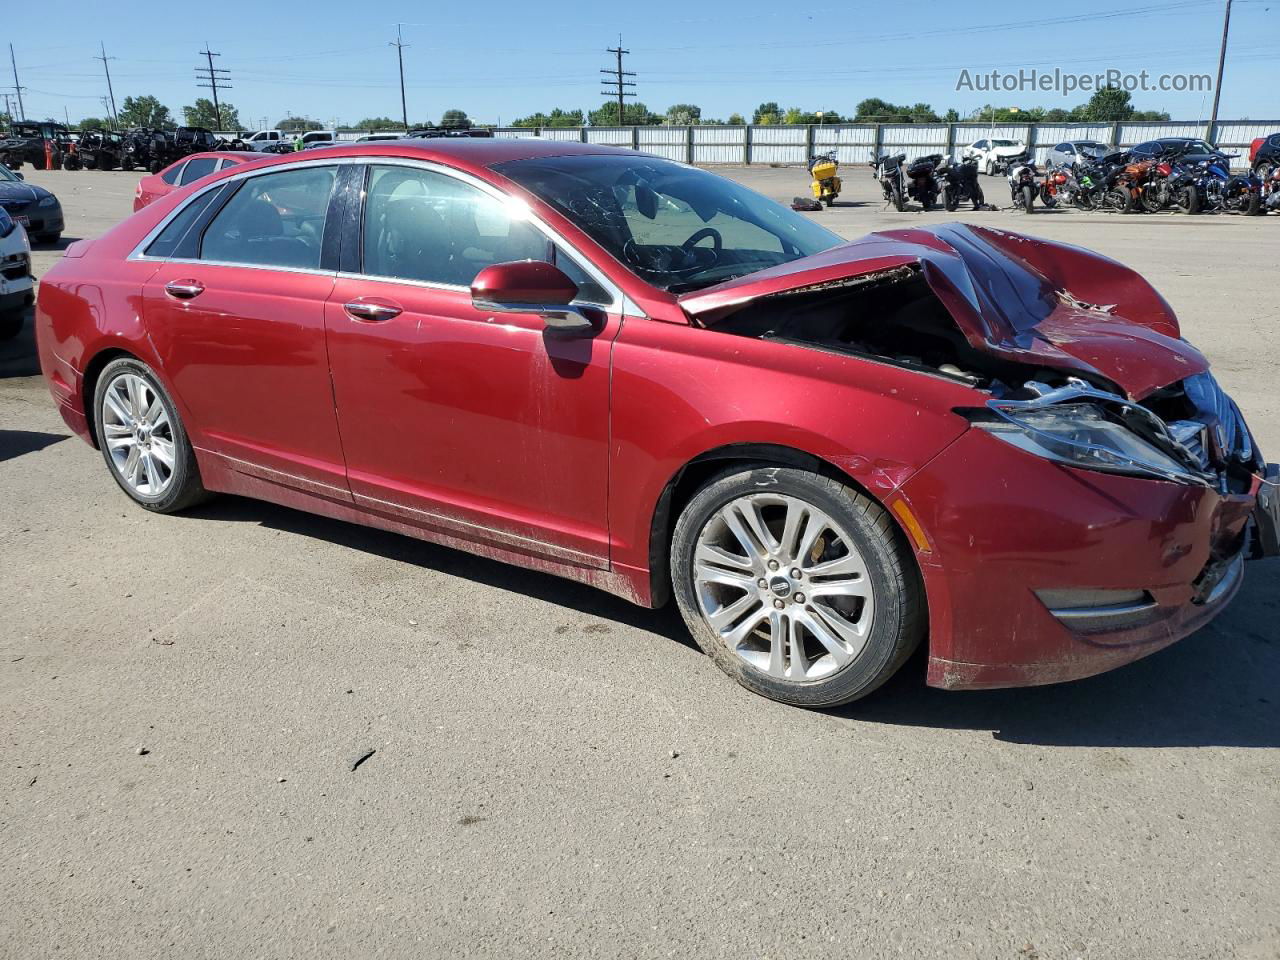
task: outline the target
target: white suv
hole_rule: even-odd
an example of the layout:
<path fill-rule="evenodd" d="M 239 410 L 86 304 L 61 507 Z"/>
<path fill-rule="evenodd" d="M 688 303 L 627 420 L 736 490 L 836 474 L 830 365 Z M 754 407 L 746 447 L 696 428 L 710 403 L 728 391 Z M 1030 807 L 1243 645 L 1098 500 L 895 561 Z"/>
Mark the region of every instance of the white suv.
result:
<path fill-rule="evenodd" d="M 1027 144 L 1020 140 L 992 138 L 982 138 L 963 148 L 961 155 L 961 159 L 976 158 L 982 171 L 988 175 L 993 175 L 1000 171 L 1006 161 L 1027 151 Z"/>
<path fill-rule="evenodd" d="M 292 145 L 299 134 L 276 130 L 260 130 L 244 138 L 244 142 L 254 151 L 263 151 L 274 145 L 282 143 Z M 306 131 L 301 134 L 304 147 L 315 143 L 335 141 L 336 137 L 335 131 L 329 130 Z"/>
<path fill-rule="evenodd" d="M 21 330 L 26 311 L 33 302 L 33 282 L 31 274 L 31 248 L 25 229 L 0 206 L 0 341 L 15 338 Z"/>

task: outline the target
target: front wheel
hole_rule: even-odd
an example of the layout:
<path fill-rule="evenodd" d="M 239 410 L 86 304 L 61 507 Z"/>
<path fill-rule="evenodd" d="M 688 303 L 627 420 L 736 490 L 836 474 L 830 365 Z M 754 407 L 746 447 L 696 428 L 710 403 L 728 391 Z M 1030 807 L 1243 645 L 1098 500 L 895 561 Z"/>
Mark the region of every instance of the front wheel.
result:
<path fill-rule="evenodd" d="M 671 546 L 673 588 L 684 620 L 701 648 L 720 668 L 750 690 L 775 700 L 804 707 L 831 707 L 868 695 L 896 672 L 920 641 L 925 621 L 925 603 L 918 575 L 890 515 L 874 501 L 841 482 L 798 468 L 762 466 L 731 468 L 701 489 L 680 514 Z"/>
<path fill-rule="evenodd" d="M 942 199 L 945 210 L 949 212 L 954 212 L 958 209 L 959 199 L 955 190 L 944 187 L 942 191 Z"/>
<path fill-rule="evenodd" d="M 1123 213 L 1127 213 L 1132 209 L 1133 199 L 1131 192 L 1129 190 L 1121 188 L 1113 188 L 1106 193 L 1106 205 L 1111 208 Z"/>
<path fill-rule="evenodd" d="M 1035 191 L 1033 187 L 1029 185 L 1025 185 L 1020 189 L 1019 205 L 1028 215 L 1034 211 L 1034 205 Z"/>
<path fill-rule="evenodd" d="M 1201 208 L 1201 204 L 1199 191 L 1194 186 L 1187 186 L 1181 191 L 1177 205 L 1177 209 L 1184 213 L 1192 215 L 1199 213 Z"/>
<path fill-rule="evenodd" d="M 173 402 L 150 368 L 133 358 L 121 358 L 108 363 L 99 377 L 94 396 L 94 425 L 98 443 L 112 477 L 128 496 L 145 509 L 161 513 L 177 512 L 207 498 L 193 450 Z"/>
<path fill-rule="evenodd" d="M 1140 202 L 1144 211 L 1150 213 L 1158 213 L 1166 206 L 1166 200 L 1162 193 L 1158 188 L 1148 185 L 1142 190 Z"/>
<path fill-rule="evenodd" d="M 899 212 L 903 212 L 905 208 L 905 203 L 901 189 L 899 185 L 895 183 L 891 185 L 891 198 L 895 209 Z"/>

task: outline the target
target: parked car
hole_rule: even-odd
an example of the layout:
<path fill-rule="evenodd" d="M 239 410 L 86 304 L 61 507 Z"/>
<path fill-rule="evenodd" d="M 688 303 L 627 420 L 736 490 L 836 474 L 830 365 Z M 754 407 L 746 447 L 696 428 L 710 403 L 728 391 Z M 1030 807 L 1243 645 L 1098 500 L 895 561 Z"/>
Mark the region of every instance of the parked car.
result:
<path fill-rule="evenodd" d="M 1079 161 L 1097 160 L 1116 152 L 1116 147 L 1095 140 L 1072 140 L 1060 142 L 1049 151 L 1046 158 L 1046 167 L 1070 167 Z"/>
<path fill-rule="evenodd" d="M 1009 159 L 1027 152 L 1028 148 L 1025 142 L 1020 140 L 992 138 L 982 138 L 963 148 L 961 154 L 961 159 L 976 159 L 982 172 L 990 176 L 1001 173 Z"/>
<path fill-rule="evenodd" d="M 253 152 L 207 152 L 194 154 L 172 163 L 158 173 L 145 176 L 140 180 L 135 191 L 133 206 L 135 212 L 174 190 L 187 185 L 215 172 L 252 161 L 261 159 L 261 155 Z"/>
<path fill-rule="evenodd" d="M 1249 155 L 1249 165 L 1262 181 L 1266 181 L 1269 177 L 1271 171 L 1280 166 L 1280 133 L 1274 133 L 1266 137 L 1255 139 L 1251 145 Z"/>
<path fill-rule="evenodd" d="M 297 133 L 278 130 L 259 130 L 243 138 L 248 148 L 252 150 L 262 152 L 273 146 L 294 149 L 295 142 L 298 137 Z M 337 138 L 334 130 L 304 131 L 301 135 L 304 147 L 310 144 L 332 142 Z"/>
<path fill-rule="evenodd" d="M 26 231 L 8 213 L 5 207 L 0 203 L 0 341 L 14 339 L 22 329 L 26 311 L 34 303 L 33 282 L 31 271 L 31 250 Z"/>
<path fill-rule="evenodd" d="M 247 135 L 242 138 L 245 144 L 253 151 L 261 151 L 272 144 L 279 144 L 288 140 L 288 135 L 279 130 L 260 130 Z"/>
<path fill-rule="evenodd" d="M 23 175 L 0 165 L 0 206 L 20 225 L 34 242 L 49 244 L 56 243 L 60 238 L 64 228 L 63 210 L 57 197 L 45 188 L 24 182 Z"/>
<path fill-rule="evenodd" d="M 29 164 L 36 169 L 56 169 L 61 166 L 63 156 L 74 141 L 67 127 L 53 121 L 15 121 L 10 124 L 10 134 L 0 142 L 0 152 L 5 158 L 5 165 L 12 169 L 20 169 L 23 164 Z"/>
<path fill-rule="evenodd" d="M 1132 147 L 1129 151 L 1134 160 L 1159 159 L 1171 160 L 1180 159 L 1186 162 L 1196 162 L 1221 158 L 1225 156 L 1219 149 L 1201 138 L 1191 137 L 1167 137 L 1144 142 Z"/>
<path fill-rule="evenodd" d="M 148 207 L 96 240 L 75 243 L 40 282 L 36 324 L 40 364 L 64 422 L 101 451 L 107 472 L 134 503 L 155 513 L 182 510 L 217 490 L 404 533 L 591 584 L 650 607 L 673 595 L 694 638 L 714 662 L 751 690 L 792 704 L 826 706 L 864 696 L 895 672 L 927 633 L 930 683 L 947 689 L 1042 684 L 1095 674 L 1159 650 L 1216 617 L 1240 587 L 1245 556 L 1280 554 L 1280 469 L 1263 461 L 1242 416 L 1159 294 L 1131 269 L 1079 248 L 961 223 L 875 234 L 849 244 L 807 218 L 708 171 L 618 148 L 549 141 L 440 139 L 348 146 L 221 172 Z"/>

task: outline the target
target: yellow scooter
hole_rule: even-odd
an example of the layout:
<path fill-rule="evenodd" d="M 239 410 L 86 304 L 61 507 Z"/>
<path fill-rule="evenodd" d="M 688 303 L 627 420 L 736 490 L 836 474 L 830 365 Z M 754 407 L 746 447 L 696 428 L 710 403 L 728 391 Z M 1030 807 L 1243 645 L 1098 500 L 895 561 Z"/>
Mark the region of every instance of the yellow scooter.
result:
<path fill-rule="evenodd" d="M 812 158 L 807 167 L 812 177 L 811 189 L 814 199 L 830 207 L 838 196 L 842 186 L 841 180 L 837 173 L 839 167 L 835 150 Z"/>

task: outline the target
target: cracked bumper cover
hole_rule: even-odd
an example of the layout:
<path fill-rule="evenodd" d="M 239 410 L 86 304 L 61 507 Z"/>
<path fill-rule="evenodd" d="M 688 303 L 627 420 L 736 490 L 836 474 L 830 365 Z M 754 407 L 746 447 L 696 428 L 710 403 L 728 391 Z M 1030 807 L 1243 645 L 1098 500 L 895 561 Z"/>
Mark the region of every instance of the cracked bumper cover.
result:
<path fill-rule="evenodd" d="M 1242 582 L 1246 549 L 1263 538 L 1259 490 L 1270 489 L 1270 502 L 1280 501 L 1280 491 L 1259 475 L 1248 494 L 1223 494 L 1210 488 L 1071 469 L 1030 457 L 979 431 L 969 431 L 913 478 L 901 490 L 928 537 L 931 550 L 917 552 L 929 605 L 929 684 L 952 690 L 1053 684 L 1101 673 L 1158 651 L 1204 626 L 1228 605 Z M 1116 620 L 1114 629 L 1096 617 L 1085 626 L 1078 618 L 1056 616 L 1040 595 L 1066 591 L 1144 593 L 1142 608 Z M 1267 515 L 1276 521 L 1278 505 Z"/>

